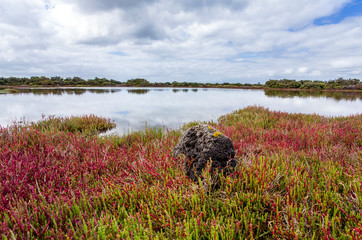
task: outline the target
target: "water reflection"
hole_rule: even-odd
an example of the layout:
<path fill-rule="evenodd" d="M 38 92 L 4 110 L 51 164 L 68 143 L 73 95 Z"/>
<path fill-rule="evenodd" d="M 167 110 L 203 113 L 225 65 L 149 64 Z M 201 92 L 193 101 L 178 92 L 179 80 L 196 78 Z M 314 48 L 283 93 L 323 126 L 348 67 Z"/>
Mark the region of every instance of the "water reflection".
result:
<path fill-rule="evenodd" d="M 130 89 L 126 91 L 131 94 L 136 94 L 140 95 L 148 93 L 150 90 L 151 89 Z"/>
<path fill-rule="evenodd" d="M 6 94 L 24 94 L 45 95 L 62 95 L 66 94 L 71 95 L 81 95 L 88 92 L 91 93 L 101 94 L 114 93 L 121 91 L 123 90 L 121 89 L 113 89 L 91 88 L 17 88 L 15 89 L 0 89 L 1 93 Z"/>
<path fill-rule="evenodd" d="M 311 97 L 318 98 L 332 98 L 337 101 L 344 100 L 354 101 L 358 99 L 362 101 L 362 93 L 360 92 L 337 91 L 308 91 L 286 90 L 282 91 L 280 90 L 264 90 L 266 96 L 270 97 L 291 98 L 297 97 L 302 98 L 307 98 Z"/>
<path fill-rule="evenodd" d="M 176 88 L 171 90 L 173 91 L 172 92 L 176 93 L 181 92 L 185 92 L 186 93 L 190 91 L 188 90 L 191 90 L 193 92 L 197 92 L 198 90 L 199 89 L 186 89 L 188 88 L 184 89 L 180 89 Z M 205 90 L 207 90 L 206 88 Z"/>
<path fill-rule="evenodd" d="M 40 120 L 42 115 L 70 116 L 75 115 L 93 114 L 109 118 L 115 121 L 117 125 L 116 132 L 121 134 L 134 130 L 143 129 L 146 124 L 151 127 L 164 125 L 170 128 L 176 128 L 189 121 L 201 121 L 216 120 L 221 115 L 252 105 L 264 106 L 271 110 L 284 111 L 292 113 L 315 113 L 328 116 L 350 115 L 362 112 L 362 93 L 354 92 L 333 92 L 256 90 L 226 89 L 142 88 L 55 88 L 41 89 L 21 89 L 19 94 L 0 94 L 0 126 L 11 124 L 13 120 L 19 120 L 24 117 L 29 121 Z"/>

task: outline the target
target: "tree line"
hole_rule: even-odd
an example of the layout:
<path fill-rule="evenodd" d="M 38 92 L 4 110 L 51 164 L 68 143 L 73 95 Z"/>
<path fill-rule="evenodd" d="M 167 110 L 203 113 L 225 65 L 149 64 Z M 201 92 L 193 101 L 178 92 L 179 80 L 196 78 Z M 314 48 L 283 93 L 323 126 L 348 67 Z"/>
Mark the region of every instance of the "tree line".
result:
<path fill-rule="evenodd" d="M 334 80 L 324 81 L 301 80 L 299 81 L 287 79 L 275 80 L 270 79 L 264 85 L 259 83 L 255 84 L 245 83 L 208 83 L 186 82 L 180 82 L 174 81 L 172 82 L 152 83 L 145 79 L 141 78 L 131 79 L 124 82 L 111 79 L 101 78 L 95 77 L 97 78 L 85 80 L 79 77 L 67 78 L 57 77 L 34 76 L 29 78 L 23 77 L 24 78 L 10 77 L 6 78 L 4 77 L 0 77 L 0 86 L 28 86 L 35 87 L 44 86 L 48 87 L 65 86 L 105 86 L 146 87 L 183 87 L 206 88 L 257 88 L 255 89 L 264 88 L 273 88 L 296 89 L 345 89 L 362 90 L 362 84 L 359 79 L 347 79 L 339 78 Z"/>
<path fill-rule="evenodd" d="M 297 89 L 317 89 L 321 90 L 326 89 L 342 89 L 346 90 L 350 89 L 355 90 L 362 90 L 362 84 L 359 79 L 348 79 L 338 78 L 338 79 L 326 81 L 321 81 L 301 80 L 299 81 L 286 79 L 276 80 L 270 80 L 265 83 L 265 87 L 270 88 L 276 88 Z"/>
<path fill-rule="evenodd" d="M 39 76 L 34 76 L 29 78 L 23 77 L 24 78 L 10 77 L 8 78 L 0 77 L 0 85 L 13 86 L 116 86 L 122 83 L 113 79 L 109 80 L 105 78 L 97 78 L 85 80 L 79 77 L 68 78 L 56 77 L 51 77 L 49 78 L 44 76 L 38 77 Z"/>
<path fill-rule="evenodd" d="M 42 86 L 49 86 L 47 87 L 56 86 L 126 86 L 133 87 L 131 86 L 142 87 L 207 87 L 240 88 L 242 87 L 251 88 L 261 88 L 263 85 L 259 83 L 258 84 L 240 83 L 208 83 L 186 82 L 179 82 L 175 81 L 171 82 L 167 82 L 157 83 L 159 82 L 152 83 L 145 79 L 139 78 L 127 80 L 126 82 L 123 82 L 111 79 L 111 80 L 104 78 L 97 78 L 85 80 L 81 78 L 77 77 L 70 78 L 54 77 L 49 77 L 51 78 L 43 76 L 39 77 L 22 78 L 12 77 L 0 77 L 0 86 L 35 86 L 33 87 Z"/>

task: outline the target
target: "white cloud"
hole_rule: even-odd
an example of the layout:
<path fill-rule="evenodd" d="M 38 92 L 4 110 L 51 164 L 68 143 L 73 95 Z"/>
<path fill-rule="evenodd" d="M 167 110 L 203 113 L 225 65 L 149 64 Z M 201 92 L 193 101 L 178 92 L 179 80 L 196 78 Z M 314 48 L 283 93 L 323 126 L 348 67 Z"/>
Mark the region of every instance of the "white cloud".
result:
<path fill-rule="evenodd" d="M 302 0 L 298 1 L 276 0 L 272 1 L 252 0 L 197 1 L 185 0 L 121 1 L 81 0 L 4 0 L 0 7 L 0 76 L 19 76 L 40 75 L 55 76 L 106 77 L 124 81 L 131 78 L 143 77 L 153 81 L 223 81 L 262 82 L 274 78 L 313 79 L 317 77 L 326 80 L 340 76 L 361 78 L 362 32 L 362 17 L 347 18 L 338 24 L 315 26 L 312 22 L 318 18 L 332 14 L 340 10 L 350 0 Z"/>

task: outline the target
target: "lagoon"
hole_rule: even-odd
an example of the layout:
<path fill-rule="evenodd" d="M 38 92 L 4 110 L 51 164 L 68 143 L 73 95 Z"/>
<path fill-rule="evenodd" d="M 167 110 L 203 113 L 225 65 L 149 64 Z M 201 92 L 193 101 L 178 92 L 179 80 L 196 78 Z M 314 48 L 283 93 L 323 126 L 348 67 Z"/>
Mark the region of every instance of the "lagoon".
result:
<path fill-rule="evenodd" d="M 297 91 L 263 90 L 228 89 L 154 88 L 96 88 L 35 88 L 19 89 L 19 93 L 9 92 L 0 94 L 0 126 L 4 127 L 16 121 L 36 121 L 45 116 L 64 116 L 92 114 L 109 118 L 115 121 L 117 126 L 113 133 L 124 134 L 147 127 L 158 127 L 165 126 L 169 128 L 177 128 L 190 121 L 201 121 L 216 120 L 220 116 L 251 105 L 263 106 L 272 110 L 294 113 L 314 113 L 326 116 L 345 116 L 362 113 L 362 92 Z"/>

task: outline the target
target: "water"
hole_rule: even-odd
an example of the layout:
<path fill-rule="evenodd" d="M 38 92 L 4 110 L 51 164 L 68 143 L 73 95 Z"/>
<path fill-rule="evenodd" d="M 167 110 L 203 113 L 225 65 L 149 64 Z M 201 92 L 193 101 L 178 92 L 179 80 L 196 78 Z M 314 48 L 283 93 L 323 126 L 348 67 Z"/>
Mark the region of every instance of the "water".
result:
<path fill-rule="evenodd" d="M 6 93 L 0 94 L 0 125 L 5 126 L 20 120 L 33 121 L 40 120 L 43 115 L 47 116 L 51 115 L 62 116 L 93 114 L 109 118 L 115 121 L 117 128 L 113 131 L 122 134 L 135 130 L 143 129 L 146 124 L 150 127 L 166 126 L 170 128 L 176 128 L 189 121 L 202 121 L 215 120 L 222 115 L 252 105 L 264 106 L 272 110 L 284 111 L 292 113 L 315 113 L 326 116 L 347 116 L 353 114 L 362 113 L 362 93 L 354 92 L 325 92 L 260 90 L 224 89 L 182 89 L 160 88 L 53 88 L 49 89 L 22 89 L 17 93 Z"/>

